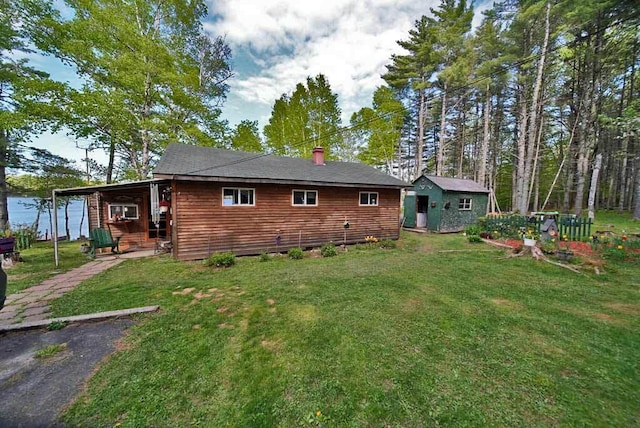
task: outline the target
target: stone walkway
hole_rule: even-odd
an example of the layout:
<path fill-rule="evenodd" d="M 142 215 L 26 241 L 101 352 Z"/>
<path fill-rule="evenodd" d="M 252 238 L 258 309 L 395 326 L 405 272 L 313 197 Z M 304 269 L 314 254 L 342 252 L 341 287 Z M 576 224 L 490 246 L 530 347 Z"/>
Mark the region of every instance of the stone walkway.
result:
<path fill-rule="evenodd" d="M 12 325 L 43 320 L 50 318 L 50 311 L 49 302 L 60 297 L 68 291 L 72 290 L 83 281 L 122 262 L 124 259 L 146 257 L 153 254 L 153 250 L 149 251 L 140 251 L 118 255 L 111 255 L 99 256 L 94 260 L 79 267 L 45 280 L 41 284 L 24 289 L 17 293 L 6 296 L 5 306 L 0 312 L 0 326 Z"/>

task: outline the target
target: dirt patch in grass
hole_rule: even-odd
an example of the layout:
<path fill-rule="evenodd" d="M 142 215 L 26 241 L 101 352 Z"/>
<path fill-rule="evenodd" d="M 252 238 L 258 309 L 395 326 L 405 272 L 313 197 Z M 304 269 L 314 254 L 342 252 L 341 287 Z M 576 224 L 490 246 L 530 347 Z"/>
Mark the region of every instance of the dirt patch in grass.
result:
<path fill-rule="evenodd" d="M 205 293 L 199 292 L 195 294 L 194 293 L 194 298 L 199 299 L 207 298 L 212 296 L 213 295 L 209 293 Z"/>
<path fill-rule="evenodd" d="M 586 318 L 620 326 L 629 325 L 626 321 L 618 318 L 614 315 L 609 314 L 601 312 L 598 312 L 580 308 L 572 307 L 567 307 L 565 306 L 560 308 L 562 310 L 582 318 Z"/>
<path fill-rule="evenodd" d="M 189 294 L 195 290 L 195 288 L 185 288 L 185 289 L 178 291 L 176 291 L 172 292 L 172 295 L 185 295 Z"/>
<path fill-rule="evenodd" d="M 514 302 L 510 300 L 506 299 L 490 299 L 491 303 L 498 307 L 513 310 L 521 310 L 525 309 L 525 306 L 517 302 Z"/>
<path fill-rule="evenodd" d="M 297 305 L 293 307 L 291 312 L 295 320 L 306 322 L 313 322 L 317 320 L 319 316 L 316 307 L 312 305 Z"/>
<path fill-rule="evenodd" d="M 418 299 L 408 299 L 403 302 L 402 307 L 403 311 L 411 313 L 411 312 L 415 312 L 421 310 L 424 306 L 423 301 L 422 301 Z"/>
<path fill-rule="evenodd" d="M 615 302 L 617 303 L 610 303 L 603 305 L 606 307 L 615 311 L 628 315 L 636 316 L 640 316 L 640 304 L 630 304 Z"/>
<path fill-rule="evenodd" d="M 420 252 L 429 253 L 434 251 L 434 250 L 433 246 L 429 243 L 425 241 L 419 247 Z"/>
<path fill-rule="evenodd" d="M 261 341 L 261 345 L 266 349 L 272 352 L 277 353 L 280 351 L 281 347 L 281 342 L 278 340 L 267 340 L 265 339 Z"/>
<path fill-rule="evenodd" d="M 609 323 L 620 326 L 628 325 L 629 324 L 625 321 L 620 319 L 612 315 L 604 313 L 595 313 L 595 318 L 599 320 L 604 322 Z"/>
<path fill-rule="evenodd" d="M 565 354 L 565 351 L 561 348 L 552 344 L 543 336 L 537 334 L 529 335 L 529 340 L 532 345 L 537 348 L 541 350 L 548 355 L 552 355 L 556 356 Z"/>

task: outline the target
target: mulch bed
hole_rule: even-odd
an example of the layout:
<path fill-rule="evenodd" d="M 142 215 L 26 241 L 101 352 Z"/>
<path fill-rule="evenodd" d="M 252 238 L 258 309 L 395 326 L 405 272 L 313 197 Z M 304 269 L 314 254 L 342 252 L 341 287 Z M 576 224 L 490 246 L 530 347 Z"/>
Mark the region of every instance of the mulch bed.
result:
<path fill-rule="evenodd" d="M 574 241 L 570 241 L 561 243 L 561 248 L 568 248 L 572 250 L 576 254 L 588 257 L 592 257 L 596 255 L 596 253 L 590 244 L 586 242 Z M 522 240 L 512 239 L 505 239 L 501 241 L 507 245 L 511 246 L 513 248 L 517 248 L 523 245 Z"/>

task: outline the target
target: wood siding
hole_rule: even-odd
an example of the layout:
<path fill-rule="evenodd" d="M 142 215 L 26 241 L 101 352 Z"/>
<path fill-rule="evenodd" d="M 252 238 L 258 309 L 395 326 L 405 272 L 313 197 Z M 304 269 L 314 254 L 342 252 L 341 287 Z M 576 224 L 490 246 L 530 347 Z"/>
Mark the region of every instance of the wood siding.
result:
<path fill-rule="evenodd" d="M 92 230 L 100 227 L 109 230 L 114 238 L 120 237 L 120 247 L 121 251 L 131 248 L 152 248 L 156 240 L 148 238 L 149 207 L 149 192 L 137 190 L 116 190 L 112 191 L 97 193 L 91 196 L 89 208 L 89 229 Z M 125 222 L 116 222 L 109 218 L 109 205 L 113 203 L 116 204 L 134 204 L 138 206 L 138 219 Z"/>
<path fill-rule="evenodd" d="M 174 256 L 182 260 L 203 259 L 216 252 L 231 251 L 237 254 L 258 254 L 265 251 L 276 251 L 276 236 L 280 234 L 281 240 L 278 250 L 283 251 L 293 247 L 311 248 L 330 242 L 341 244 L 344 240 L 344 223 L 347 218 L 351 226 L 347 231 L 347 243 L 363 242 L 366 235 L 373 235 L 380 239 L 398 239 L 399 233 L 400 189 L 318 187 L 306 187 L 286 185 L 211 183 L 176 181 L 172 187 L 172 210 L 174 214 Z M 255 206 L 222 206 L 222 187 L 255 188 Z M 301 190 L 318 190 L 318 206 L 292 206 L 292 189 Z M 379 192 L 378 206 L 359 206 L 359 191 Z"/>

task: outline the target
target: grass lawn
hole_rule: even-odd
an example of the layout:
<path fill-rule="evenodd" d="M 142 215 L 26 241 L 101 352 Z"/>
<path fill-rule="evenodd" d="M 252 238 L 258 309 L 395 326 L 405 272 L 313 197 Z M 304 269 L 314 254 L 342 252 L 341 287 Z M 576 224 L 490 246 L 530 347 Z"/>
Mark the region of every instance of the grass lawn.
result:
<path fill-rule="evenodd" d="M 87 281 L 54 303 L 55 316 L 160 304 L 160 313 L 144 316 L 92 378 L 85 393 L 65 413 L 66 422 L 74 426 L 182 426 L 189 425 L 220 426 L 541 426 L 556 425 L 631 426 L 640 424 L 640 279 L 638 265 L 611 261 L 597 277 L 591 270 L 581 275 L 529 258 L 505 258 L 503 251 L 483 244 L 470 244 L 460 235 L 424 235 L 404 234 L 398 249 L 355 249 L 332 258 L 306 258 L 297 262 L 280 256 L 264 263 L 257 258 L 240 258 L 234 267 L 218 271 L 197 263 L 178 262 L 166 256 L 127 261 Z"/>
<path fill-rule="evenodd" d="M 596 212 L 594 227 L 593 231 L 600 230 L 609 230 L 619 235 L 626 233 L 640 233 L 640 222 L 634 220 L 631 212 L 625 212 L 619 213 L 615 211 L 600 210 Z"/>

